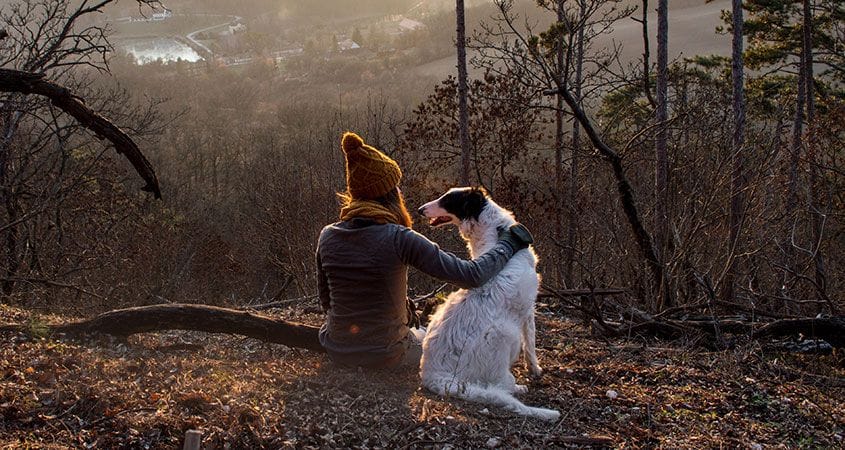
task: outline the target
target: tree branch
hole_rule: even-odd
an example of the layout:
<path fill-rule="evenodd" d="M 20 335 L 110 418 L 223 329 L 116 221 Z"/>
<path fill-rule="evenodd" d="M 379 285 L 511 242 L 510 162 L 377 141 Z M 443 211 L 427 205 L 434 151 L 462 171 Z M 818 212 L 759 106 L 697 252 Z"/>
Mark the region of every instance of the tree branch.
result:
<path fill-rule="evenodd" d="M 135 142 L 124 132 L 109 120 L 87 107 L 79 98 L 75 96 L 67 89 L 59 85 L 43 79 L 45 75 L 41 74 L 8 69 L 0 69 L 0 91 L 39 95 L 49 98 L 54 105 L 79 121 L 81 125 L 95 133 L 98 137 L 108 139 L 114 146 L 116 151 L 126 157 L 133 166 L 136 171 L 146 183 L 142 190 L 153 193 L 156 199 L 161 198 L 160 187 L 154 170 Z"/>
<path fill-rule="evenodd" d="M 318 328 L 233 309 L 193 304 L 167 304 L 163 305 L 153 305 L 109 311 L 93 318 L 77 322 L 47 326 L 51 332 L 75 335 L 94 334 L 96 333 L 124 337 L 134 334 L 175 329 L 241 335 L 268 342 L 320 352 L 325 352 L 318 339 Z M 14 324 L 0 326 L 0 331 L 21 331 L 26 329 L 26 325 Z"/>
<path fill-rule="evenodd" d="M 606 144 L 599 136 L 586 114 L 567 88 L 561 87 L 557 89 L 543 91 L 545 95 L 561 95 L 585 131 L 594 146 L 605 159 L 611 164 L 623 207 L 637 242 L 640 251 L 651 269 L 654 280 L 656 286 L 660 286 L 663 279 L 663 266 L 657 256 L 651 236 L 643 225 L 637 208 L 633 190 L 625 174 L 619 154 Z"/>

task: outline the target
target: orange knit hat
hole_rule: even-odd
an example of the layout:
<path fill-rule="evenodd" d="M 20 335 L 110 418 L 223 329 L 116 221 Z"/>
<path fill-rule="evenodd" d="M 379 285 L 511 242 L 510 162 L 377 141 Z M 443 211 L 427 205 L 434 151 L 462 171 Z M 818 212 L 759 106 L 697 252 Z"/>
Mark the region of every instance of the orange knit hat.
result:
<path fill-rule="evenodd" d="M 348 190 L 353 199 L 369 200 L 378 198 L 383 196 L 398 186 L 402 174 L 398 164 L 392 159 L 375 148 L 365 144 L 362 138 L 353 132 L 345 132 L 342 138 L 341 145 L 346 161 L 346 176 Z"/>

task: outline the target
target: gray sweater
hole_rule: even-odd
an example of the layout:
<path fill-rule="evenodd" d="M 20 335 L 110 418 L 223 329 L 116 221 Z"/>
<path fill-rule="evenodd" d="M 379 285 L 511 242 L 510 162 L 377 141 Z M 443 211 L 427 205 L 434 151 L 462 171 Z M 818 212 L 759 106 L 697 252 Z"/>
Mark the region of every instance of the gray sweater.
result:
<path fill-rule="evenodd" d="M 389 366 L 401 359 L 405 350 L 404 339 L 408 333 L 407 292 L 407 280 L 408 266 L 412 266 L 429 275 L 466 289 L 481 286 L 499 272 L 514 253 L 508 244 L 500 242 L 490 251 L 472 261 L 463 260 L 452 254 L 441 250 L 438 245 L 411 229 L 396 224 L 379 224 L 367 219 L 353 219 L 326 226 L 320 234 L 317 252 L 318 291 L 321 305 L 327 313 L 327 320 L 320 330 L 319 339 L 333 360 L 350 365 L 373 366 Z"/>

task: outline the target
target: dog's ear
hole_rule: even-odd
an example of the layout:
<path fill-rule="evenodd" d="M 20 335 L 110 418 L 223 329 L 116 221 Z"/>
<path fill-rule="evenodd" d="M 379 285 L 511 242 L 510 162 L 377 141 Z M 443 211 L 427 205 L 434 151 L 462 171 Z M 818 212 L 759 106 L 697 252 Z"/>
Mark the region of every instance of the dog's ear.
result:
<path fill-rule="evenodd" d="M 489 194 L 487 190 L 482 186 L 471 187 L 471 191 L 480 193 L 483 197 L 488 198 L 489 198 Z"/>
<path fill-rule="evenodd" d="M 468 218 L 478 219 L 480 214 L 487 202 L 487 195 L 485 189 L 478 187 L 480 188 L 472 188 L 466 195 L 464 206 L 464 216 Z"/>

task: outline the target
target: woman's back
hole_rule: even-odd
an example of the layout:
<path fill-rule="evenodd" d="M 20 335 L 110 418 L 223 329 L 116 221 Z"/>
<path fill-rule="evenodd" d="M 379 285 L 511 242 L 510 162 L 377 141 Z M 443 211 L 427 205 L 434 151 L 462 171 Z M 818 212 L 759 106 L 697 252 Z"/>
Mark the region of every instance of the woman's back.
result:
<path fill-rule="evenodd" d="M 382 358 L 400 357 L 403 352 L 401 342 L 408 334 L 406 304 L 407 280 L 407 267 L 400 259 L 395 248 L 396 233 L 403 227 L 393 224 L 380 224 L 362 217 L 326 226 L 323 230 L 318 243 L 318 256 L 321 273 L 331 294 L 331 305 L 322 305 L 331 309 L 326 325 L 321 332 L 321 343 L 329 352 L 345 354 L 375 353 Z"/>

